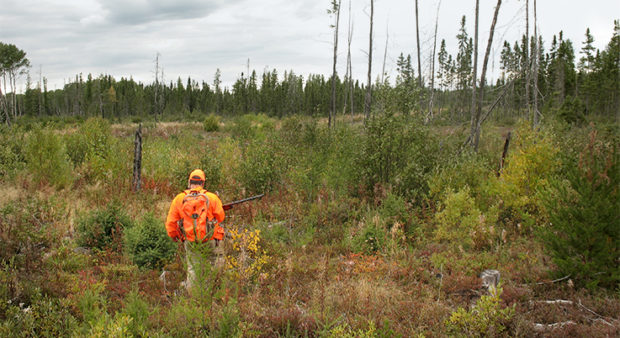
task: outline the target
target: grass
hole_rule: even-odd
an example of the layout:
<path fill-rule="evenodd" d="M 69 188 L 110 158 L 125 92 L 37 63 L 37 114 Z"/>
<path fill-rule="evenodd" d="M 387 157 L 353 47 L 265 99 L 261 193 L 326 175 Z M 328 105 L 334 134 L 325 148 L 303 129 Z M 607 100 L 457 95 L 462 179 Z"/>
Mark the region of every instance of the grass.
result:
<path fill-rule="evenodd" d="M 287 133 L 292 122 L 261 117 L 242 127 L 257 128 L 248 134 L 264 140 L 276 154 L 278 180 L 264 199 L 237 206 L 227 213 L 226 228 L 260 230 L 258 246 L 269 258 L 259 271 L 250 271 L 242 277 L 227 270 L 215 281 L 220 284 L 210 307 L 191 300 L 179 285 L 185 279 L 183 250 L 180 246 L 160 271 L 137 267 L 124 252 L 108 247 L 88 254 L 75 249 L 77 217 L 119 200 L 134 222 L 150 211 L 163 224 L 170 201 L 181 189 L 187 173 L 202 162 L 205 153 L 212 152 L 221 160 L 220 197 L 225 202 L 245 197 L 253 187 L 244 185 L 237 169 L 251 143 L 235 138 L 235 120 L 223 120 L 221 131 L 206 133 L 201 122 L 167 122 L 144 125 L 143 191 L 130 193 L 130 171 L 114 177 L 75 181 L 70 189 L 32 185 L 24 172 L 2 182 L 0 189 L 0 228 L 4 240 L 21 240 L 24 247 L 38 252 L 48 270 L 16 261 L 22 270 L 9 269 L 10 258 L 3 259 L 0 280 L 9 287 L 0 288 L 0 318 L 3 327 L 37 333 L 50 332 L 50 328 L 18 320 L 8 315 L 38 302 L 37 292 L 53 298 L 57 304 L 38 311 L 35 317 L 72 316 L 76 324 L 70 328 L 75 335 L 119 330 L 147 336 L 213 336 L 219 334 L 249 336 L 447 336 L 446 321 L 459 308 L 469 309 L 484 295 L 478 275 L 484 269 L 500 269 L 503 289 L 498 308 L 514 307 L 515 313 L 506 324 L 504 335 L 534 336 L 533 322 L 546 324 L 571 321 L 576 323 L 544 334 L 608 336 L 619 335 L 620 297 L 616 291 L 576 289 L 569 280 L 549 284 L 554 267 L 532 234 L 515 231 L 497 222 L 489 244 L 479 249 L 435 242 L 436 214 L 442 210 L 444 192 L 422 199 L 395 198 L 390 186 L 379 182 L 373 187 L 365 187 L 349 162 L 357 148 L 333 144 L 339 151 L 318 152 L 317 145 L 332 147 L 323 139 L 313 141 L 313 128 L 325 128 L 326 121 L 298 120 L 306 136 Z M 27 239 L 6 237 L 16 224 L 15 215 L 24 215 L 18 202 L 22 196 L 54 197 L 55 203 L 42 206 L 49 209 L 45 221 L 57 232 L 51 243 L 41 248 Z M 503 144 L 504 133 L 512 126 L 494 126 L 484 129 L 479 160 L 489 164 L 475 170 L 495 170 Z M 449 158 L 466 131 L 459 127 L 430 127 L 430 135 L 444 140 L 439 159 Z M 384 235 L 383 245 L 375 250 L 360 250 L 353 237 L 370 224 Z M 136 124 L 112 124 L 111 135 L 123 149 L 118 156 L 129 155 Z M 351 135 L 363 135 L 362 120 L 348 116 L 337 123 Z M 483 213 L 489 211 L 483 182 L 472 186 L 473 196 Z M 538 300 L 565 299 L 587 307 L 546 304 Z M 443 172 L 442 181 L 458 174 L 458 170 Z M 309 155 L 322 156 L 320 165 L 307 159 Z M 227 246 L 227 255 L 240 255 L 240 251 Z M 79 178 L 84 166 L 73 168 L 72 174 Z M 280 140 L 285 131 L 287 142 L 298 142 L 294 148 Z M 339 191 L 332 190 L 327 182 L 339 182 Z M 440 160 L 433 173 L 448 167 Z M 203 313 L 210 314 L 210 323 L 204 326 Z M 28 280 L 48 280 L 44 286 Z M 123 158 L 128 169 L 133 158 Z M 48 320 L 39 325 L 51 325 Z"/>

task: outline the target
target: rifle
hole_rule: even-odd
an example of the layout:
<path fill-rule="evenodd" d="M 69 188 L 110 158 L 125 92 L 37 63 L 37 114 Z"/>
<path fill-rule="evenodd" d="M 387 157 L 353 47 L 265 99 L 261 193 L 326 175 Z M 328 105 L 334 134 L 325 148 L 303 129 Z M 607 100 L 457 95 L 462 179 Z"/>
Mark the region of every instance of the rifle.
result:
<path fill-rule="evenodd" d="M 233 208 L 235 205 L 262 198 L 265 194 L 262 194 L 258 195 L 235 201 L 222 205 L 224 210 L 229 210 Z"/>

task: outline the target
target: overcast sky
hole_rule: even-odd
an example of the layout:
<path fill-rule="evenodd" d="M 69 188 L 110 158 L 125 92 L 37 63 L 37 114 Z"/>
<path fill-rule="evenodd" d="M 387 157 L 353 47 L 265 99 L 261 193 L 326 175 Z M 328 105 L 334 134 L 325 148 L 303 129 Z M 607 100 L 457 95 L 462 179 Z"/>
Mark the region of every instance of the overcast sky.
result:
<path fill-rule="evenodd" d="M 48 80 L 48 89 L 60 88 L 77 74 L 112 74 L 115 78 L 128 77 L 146 83 L 154 81 L 154 58 L 159 53 L 166 81 L 175 81 L 180 76 L 186 83 L 187 77 L 212 83 L 215 70 L 220 67 L 224 84 L 229 85 L 245 71 L 249 58 L 250 67 L 260 75 L 264 69 L 291 70 L 305 78 L 311 73 L 331 74 L 333 46 L 332 19 L 327 13 L 330 0 L 57 0 L 0 0 L 0 41 L 13 44 L 26 52 L 32 66 L 30 72 L 34 82 L 38 79 L 40 70 Z M 620 0 L 538 0 L 538 22 L 547 50 L 554 35 L 563 29 L 565 37 L 572 40 L 577 53 L 581 47 L 586 28 L 590 28 L 597 48 L 604 49 L 613 34 L 613 20 L 620 18 Z M 401 52 L 415 55 L 415 29 L 414 0 L 376 0 L 373 57 L 373 80 L 380 74 L 388 35 L 386 70 L 394 79 L 396 59 Z M 525 0 L 504 0 L 499 15 L 493 49 L 495 60 L 488 65 L 492 76 L 497 76 L 499 69 L 499 54 L 503 40 L 514 42 L 525 32 Z M 353 41 L 351 50 L 354 76 L 364 82 L 367 70 L 370 0 L 352 0 Z M 467 32 L 473 37 L 474 0 L 443 0 L 439 9 L 438 50 L 441 39 L 446 39 L 449 53 L 456 54 L 455 36 L 458 31 L 461 16 L 467 15 Z M 424 72 L 428 72 L 438 0 L 419 0 L 421 46 Z M 338 73 L 343 77 L 346 61 L 346 39 L 349 14 L 349 0 L 342 0 L 341 25 L 338 58 Z M 488 36 L 495 0 L 480 0 L 480 54 L 482 58 Z"/>

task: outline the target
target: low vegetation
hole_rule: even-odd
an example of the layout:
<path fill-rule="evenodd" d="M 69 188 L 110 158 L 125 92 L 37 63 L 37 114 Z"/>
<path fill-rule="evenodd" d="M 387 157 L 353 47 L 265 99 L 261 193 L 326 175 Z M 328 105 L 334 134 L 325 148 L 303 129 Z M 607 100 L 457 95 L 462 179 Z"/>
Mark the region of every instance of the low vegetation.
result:
<path fill-rule="evenodd" d="M 366 124 L 355 118 L 340 118 L 330 131 L 323 120 L 298 116 L 276 119 L 259 114 L 229 118 L 212 115 L 191 122 L 143 122 L 143 190 L 131 192 L 134 123 L 111 124 L 104 119 L 70 120 L 43 128 L 1 127 L 0 144 L 0 336 L 295 336 L 352 337 L 585 335 L 599 337 L 620 335 L 619 261 L 618 122 L 585 117 L 582 124 L 569 123 L 552 116 L 537 130 L 524 123 L 486 126 L 477 154 L 461 146 L 469 132 L 467 127 L 425 126 L 417 116 L 376 114 Z M 163 223 L 173 196 L 185 186 L 188 173 L 197 166 L 206 170 L 208 190 L 217 192 L 224 202 L 264 192 L 264 199 L 235 207 L 227 213 L 224 268 L 210 271 L 199 296 L 190 297 L 183 288 L 185 256 L 182 246 L 167 238 Z M 488 268 L 501 272 L 501 286 L 491 292 L 481 286 L 479 274 Z M 504 168 L 497 170 L 507 131 L 513 134 Z"/>

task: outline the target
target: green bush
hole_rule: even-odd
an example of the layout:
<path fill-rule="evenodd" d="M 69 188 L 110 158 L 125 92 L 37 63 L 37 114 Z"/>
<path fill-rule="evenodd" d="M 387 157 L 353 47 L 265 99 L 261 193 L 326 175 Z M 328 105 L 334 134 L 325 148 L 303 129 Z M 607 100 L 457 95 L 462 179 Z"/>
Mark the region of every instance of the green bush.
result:
<path fill-rule="evenodd" d="M 78 326 L 78 322 L 72 315 L 69 308 L 60 300 L 39 295 L 35 296 L 31 303 L 27 306 L 22 304 L 20 306 L 14 305 L 9 305 L 8 312 L 2 317 L 6 318 L 0 325 L 0 336 L 5 337 L 22 337 L 26 336 L 41 337 L 67 337 L 72 335 Z M 3 304 L 7 301 L 3 299 Z"/>
<path fill-rule="evenodd" d="M 219 125 L 220 121 L 219 117 L 214 114 L 209 114 L 205 119 L 203 122 L 203 127 L 205 131 L 210 132 L 214 132 L 219 130 Z"/>
<path fill-rule="evenodd" d="M 125 230 L 125 248 L 134 263 L 141 267 L 153 269 L 161 268 L 166 261 L 173 257 L 176 252 L 177 246 L 167 235 L 166 231 L 161 221 L 154 217 L 153 213 L 148 213 L 135 225 Z"/>
<path fill-rule="evenodd" d="M 124 229 L 131 227 L 133 223 L 130 217 L 126 214 L 118 203 L 111 203 L 103 209 L 99 209 L 79 217 L 76 228 L 78 237 L 77 238 L 78 245 L 101 249 L 120 244 L 121 236 Z"/>
<path fill-rule="evenodd" d="M 557 267 L 558 274 L 571 276 L 579 284 L 591 287 L 598 286 L 616 288 L 620 282 L 620 266 L 617 259 L 620 254 L 620 234 L 618 223 L 620 216 L 620 202 L 619 189 L 620 185 L 617 146 L 607 144 L 596 139 L 596 132 L 593 131 L 589 143 L 577 159 L 566 159 L 571 164 L 565 165 L 565 178 L 553 181 L 549 188 L 541 193 L 544 205 L 549 217 L 549 224 L 540 229 L 540 237 Z"/>
<path fill-rule="evenodd" d="M 120 154 L 121 150 L 117 141 L 111 134 L 111 128 L 109 122 L 101 118 L 89 118 L 84 123 L 79 126 L 78 131 L 66 137 L 67 148 L 67 152 L 71 160 L 76 167 L 84 164 L 86 173 L 88 177 L 96 180 L 104 180 L 108 181 L 112 178 L 121 176 L 119 173 L 124 170 L 124 165 L 128 165 L 131 161 L 124 159 Z"/>
<path fill-rule="evenodd" d="M 570 124 L 581 124 L 585 122 L 585 114 L 586 108 L 582 101 L 577 97 L 567 97 L 564 101 L 558 112 L 561 119 Z"/>
<path fill-rule="evenodd" d="M 500 296 L 503 290 L 499 287 L 490 295 L 485 295 L 480 298 L 471 310 L 468 311 L 463 308 L 459 308 L 451 314 L 449 319 L 445 322 L 449 336 L 480 337 L 497 336 L 506 330 L 506 326 L 511 320 L 515 313 L 515 307 L 510 307 L 502 308 L 500 304 Z"/>
<path fill-rule="evenodd" d="M 428 191 L 427 178 L 434 167 L 438 153 L 437 144 L 420 122 L 410 117 L 385 113 L 369 119 L 365 127 L 365 136 L 360 148 L 361 152 L 358 157 L 357 163 L 359 170 L 360 179 L 370 191 L 378 184 L 392 187 L 395 192 L 402 196 L 415 199 L 422 197 Z"/>
<path fill-rule="evenodd" d="M 25 159 L 31 174 L 27 177 L 35 182 L 46 182 L 59 188 L 71 186 L 73 179 L 72 167 L 63 142 L 61 138 L 53 131 L 49 129 L 35 129 L 26 141 L 25 150 Z"/>
<path fill-rule="evenodd" d="M 375 215 L 373 216 L 369 215 L 361 221 L 360 225 L 352 237 L 352 251 L 368 254 L 374 254 L 380 251 L 385 247 L 387 240 L 386 227 L 379 215 Z"/>
<path fill-rule="evenodd" d="M 469 249 L 474 247 L 479 248 L 487 245 L 490 238 L 490 228 L 489 224 L 494 224 L 495 217 L 491 216 L 489 220 L 475 205 L 475 200 L 471 197 L 469 188 L 466 185 L 465 188 L 457 192 L 448 192 L 442 204 L 441 211 L 435 214 L 435 221 L 437 225 L 435 232 L 435 239 L 441 241 L 445 241 L 465 249 Z"/>
<path fill-rule="evenodd" d="M 223 181 L 222 162 L 215 152 L 211 151 L 209 152 L 205 152 L 205 154 L 201 159 L 200 164 L 200 168 L 204 171 L 205 175 L 205 189 L 212 191 L 218 190 L 221 186 Z"/>
<path fill-rule="evenodd" d="M 281 170 L 277 162 L 277 158 L 273 148 L 270 144 L 265 142 L 255 141 L 248 145 L 245 151 L 244 157 L 239 169 L 239 180 L 249 193 L 261 193 L 271 191 L 280 178 Z"/>
<path fill-rule="evenodd" d="M 124 298 L 124 307 L 121 313 L 132 319 L 128 324 L 129 328 L 129 332 L 136 337 L 142 337 L 147 336 L 146 331 L 148 324 L 148 319 L 150 314 L 149 305 L 140 295 L 137 291 L 133 290 Z"/>
<path fill-rule="evenodd" d="M 10 128 L 0 125 L 0 179 L 4 179 L 6 177 L 11 175 L 24 166 L 25 162 L 23 153 L 24 135 L 22 132 L 14 128 Z"/>

